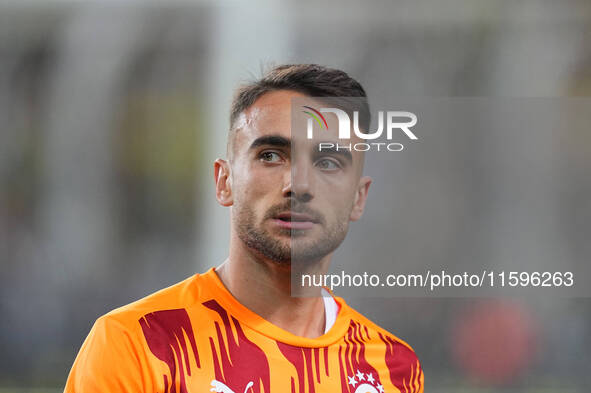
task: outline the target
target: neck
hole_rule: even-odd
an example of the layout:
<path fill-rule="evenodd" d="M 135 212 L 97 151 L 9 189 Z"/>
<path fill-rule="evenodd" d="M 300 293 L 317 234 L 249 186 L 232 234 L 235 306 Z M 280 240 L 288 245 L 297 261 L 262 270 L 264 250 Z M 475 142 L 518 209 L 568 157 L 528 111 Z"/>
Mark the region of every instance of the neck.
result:
<path fill-rule="evenodd" d="M 236 248 L 230 247 L 230 257 L 215 270 L 222 282 L 229 291 L 241 304 L 273 324 L 297 336 L 309 338 L 315 338 L 324 334 L 325 322 L 324 303 L 322 297 L 291 297 L 291 269 L 263 259 L 244 247 Z M 329 255 L 317 263 L 327 266 L 329 259 Z"/>

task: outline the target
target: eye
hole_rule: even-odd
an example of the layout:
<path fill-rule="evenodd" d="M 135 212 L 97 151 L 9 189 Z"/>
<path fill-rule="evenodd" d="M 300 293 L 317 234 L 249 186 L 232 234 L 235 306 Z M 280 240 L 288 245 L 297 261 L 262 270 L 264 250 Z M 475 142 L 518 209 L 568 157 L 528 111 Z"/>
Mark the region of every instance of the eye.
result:
<path fill-rule="evenodd" d="M 339 163 L 336 160 L 332 159 L 324 158 L 322 159 L 321 159 L 316 162 L 316 166 L 321 169 L 330 171 L 340 169 L 341 167 Z"/>
<path fill-rule="evenodd" d="M 264 152 L 260 153 L 259 158 L 261 161 L 266 162 L 273 163 L 278 162 L 281 160 L 281 156 L 276 152 L 272 151 L 262 151 Z"/>

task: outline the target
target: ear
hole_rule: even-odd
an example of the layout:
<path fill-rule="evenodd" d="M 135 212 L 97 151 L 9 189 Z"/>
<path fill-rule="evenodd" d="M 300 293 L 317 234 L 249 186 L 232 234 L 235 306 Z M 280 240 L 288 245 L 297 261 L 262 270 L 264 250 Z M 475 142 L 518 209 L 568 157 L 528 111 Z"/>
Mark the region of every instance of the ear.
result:
<path fill-rule="evenodd" d="M 350 221 L 357 221 L 362 217 L 367 199 L 369 188 L 371 184 L 372 180 L 369 176 L 364 176 L 360 178 L 358 186 L 356 191 L 355 196 L 354 202 L 352 210 L 350 214 Z"/>
<path fill-rule="evenodd" d="M 219 158 L 214 161 L 214 176 L 216 188 L 216 198 L 219 204 L 227 207 L 232 205 L 233 201 L 231 175 L 229 163 L 225 160 Z"/>

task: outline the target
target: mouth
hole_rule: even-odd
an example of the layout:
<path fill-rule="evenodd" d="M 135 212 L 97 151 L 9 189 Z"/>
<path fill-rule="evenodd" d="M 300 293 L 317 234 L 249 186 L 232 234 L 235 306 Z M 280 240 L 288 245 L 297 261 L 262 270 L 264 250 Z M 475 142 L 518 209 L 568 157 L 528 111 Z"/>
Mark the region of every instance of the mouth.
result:
<path fill-rule="evenodd" d="M 318 224 L 318 220 L 314 217 L 305 213 L 300 213 L 288 211 L 287 212 L 283 212 L 277 215 L 273 218 L 273 222 L 280 227 L 284 229 L 288 229 L 301 230 L 310 229 L 314 227 L 314 225 Z"/>

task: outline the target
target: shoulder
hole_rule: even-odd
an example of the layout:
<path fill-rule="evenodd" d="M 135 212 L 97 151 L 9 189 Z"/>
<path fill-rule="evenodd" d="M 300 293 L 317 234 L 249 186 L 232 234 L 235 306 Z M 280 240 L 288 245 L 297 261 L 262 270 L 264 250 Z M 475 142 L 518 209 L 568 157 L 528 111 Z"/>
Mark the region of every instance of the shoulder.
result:
<path fill-rule="evenodd" d="M 180 310 L 189 308 L 198 302 L 201 295 L 202 286 L 200 284 L 202 274 L 195 274 L 182 281 L 168 287 L 160 290 L 128 304 L 117 308 L 100 317 L 97 321 L 100 325 L 118 326 L 123 330 L 138 326 L 138 320 L 149 314 L 157 312 Z"/>
<path fill-rule="evenodd" d="M 339 299 L 342 305 L 347 308 L 347 311 L 351 317 L 351 326 L 349 331 L 350 339 L 355 342 L 359 342 L 360 338 L 370 342 L 376 347 L 380 347 L 379 351 L 383 354 L 383 358 L 385 365 L 389 371 L 391 382 L 403 392 L 405 386 L 411 386 L 413 392 L 423 392 L 424 378 L 422 367 L 417 355 L 411 346 L 406 342 L 390 332 L 375 323 Z"/>
<path fill-rule="evenodd" d="M 415 375 L 420 371 L 422 374 L 419 358 L 411 346 L 407 342 L 375 323 L 353 308 L 347 305 L 343 300 L 339 298 L 345 308 L 346 306 L 351 316 L 351 325 L 353 329 L 360 331 L 360 334 L 364 335 L 376 344 L 383 346 L 385 353 L 385 359 L 391 371 L 396 371 L 400 373 L 411 373 Z"/>
<path fill-rule="evenodd" d="M 368 333 L 374 333 L 370 335 L 377 337 L 386 344 L 398 345 L 404 348 L 404 352 L 415 354 L 413 348 L 406 342 L 389 331 L 380 326 L 350 306 L 346 304 L 342 298 L 337 298 L 340 304 L 347 309 L 350 314 L 351 318 L 353 324 L 357 324 Z"/>

